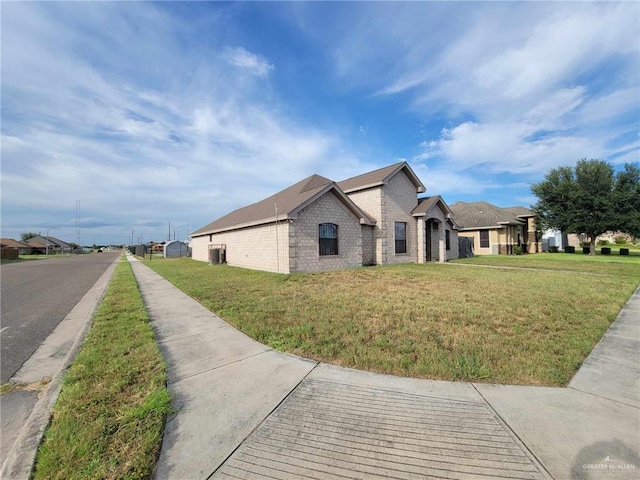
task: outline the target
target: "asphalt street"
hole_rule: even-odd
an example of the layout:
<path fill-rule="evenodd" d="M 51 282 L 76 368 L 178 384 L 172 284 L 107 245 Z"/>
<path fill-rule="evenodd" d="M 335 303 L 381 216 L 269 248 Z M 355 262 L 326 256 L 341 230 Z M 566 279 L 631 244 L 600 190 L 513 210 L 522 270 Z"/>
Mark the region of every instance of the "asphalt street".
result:
<path fill-rule="evenodd" d="M 92 254 L 11 263 L 0 266 L 0 313 L 1 317 L 0 336 L 1 351 L 0 364 L 1 384 L 7 382 L 18 370 L 89 290 L 121 252 L 105 252 Z"/>

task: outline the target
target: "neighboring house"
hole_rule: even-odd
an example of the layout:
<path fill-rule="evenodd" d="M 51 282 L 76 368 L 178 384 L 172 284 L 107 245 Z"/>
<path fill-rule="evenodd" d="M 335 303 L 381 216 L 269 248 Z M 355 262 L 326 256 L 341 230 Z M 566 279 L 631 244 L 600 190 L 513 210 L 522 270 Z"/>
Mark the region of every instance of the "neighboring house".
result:
<path fill-rule="evenodd" d="M 24 242 L 22 242 L 7 238 L 0 238 L 0 243 L 3 248 L 8 248 L 17 249 L 19 255 L 27 255 L 32 253 L 33 247 Z"/>
<path fill-rule="evenodd" d="M 617 238 L 624 238 L 627 243 L 631 244 L 634 240 L 633 236 L 624 232 L 618 231 L 607 231 L 601 235 L 596 238 L 596 242 L 605 241 L 609 243 L 615 243 Z"/>
<path fill-rule="evenodd" d="M 27 240 L 26 243 L 33 247 L 42 253 L 55 254 L 59 254 L 72 253 L 73 249 L 71 245 L 63 241 L 51 236 L 46 237 L 36 236 Z"/>
<path fill-rule="evenodd" d="M 513 254 L 517 245 L 525 252 L 534 253 L 542 251 L 540 237 L 535 228 L 535 216 L 532 211 L 524 207 L 512 207 L 502 208 L 481 200 L 480 202 L 455 202 L 450 207 L 458 227 L 459 236 L 473 239 L 473 249 L 476 255 L 497 254 Z"/>
<path fill-rule="evenodd" d="M 225 261 L 230 265 L 282 273 L 334 270 L 368 265 L 434 261 L 444 261 L 458 257 L 457 229 L 452 213 L 441 196 L 418 198 L 418 194 L 425 192 L 425 187 L 407 163 L 401 162 L 384 168 L 337 183 L 318 175 L 313 175 L 257 203 L 238 209 L 199 229 L 191 234 L 192 257 L 197 260 L 219 263 Z"/>

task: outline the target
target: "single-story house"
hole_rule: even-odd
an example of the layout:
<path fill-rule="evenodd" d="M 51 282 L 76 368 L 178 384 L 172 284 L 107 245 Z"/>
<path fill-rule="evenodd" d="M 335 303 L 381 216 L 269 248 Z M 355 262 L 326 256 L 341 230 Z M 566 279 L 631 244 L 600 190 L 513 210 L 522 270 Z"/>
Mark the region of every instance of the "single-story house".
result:
<path fill-rule="evenodd" d="M 17 249 L 19 255 L 28 255 L 32 253 L 33 247 L 24 242 L 18 241 L 12 239 L 6 238 L 0 238 L 0 245 L 5 248 Z"/>
<path fill-rule="evenodd" d="M 51 236 L 41 237 L 43 236 L 36 236 L 25 241 L 36 250 L 41 253 L 56 254 L 63 254 L 72 253 L 73 249 L 71 245 L 63 241 Z"/>
<path fill-rule="evenodd" d="M 261 201 L 234 211 L 191 233 L 192 257 L 197 260 L 281 273 L 320 271 L 349 268 L 367 265 L 380 265 L 411 262 L 444 261 L 458 257 L 457 227 L 452 212 L 440 196 L 418 198 L 426 189 L 408 163 L 402 162 L 339 182 L 317 175 L 313 175 Z"/>
<path fill-rule="evenodd" d="M 534 253 L 542 251 L 540 235 L 536 230 L 534 213 L 529 209 L 521 206 L 501 208 L 484 201 L 477 202 L 455 202 L 450 207 L 458 227 L 459 236 L 472 239 L 474 251 L 476 255 L 497 254 L 513 254 L 517 245 L 523 252 Z"/>

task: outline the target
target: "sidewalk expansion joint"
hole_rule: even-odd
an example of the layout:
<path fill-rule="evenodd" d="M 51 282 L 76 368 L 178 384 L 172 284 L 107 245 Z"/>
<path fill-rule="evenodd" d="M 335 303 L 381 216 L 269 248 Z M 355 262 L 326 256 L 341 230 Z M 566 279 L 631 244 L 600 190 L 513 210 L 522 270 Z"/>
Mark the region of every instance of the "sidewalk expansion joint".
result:
<path fill-rule="evenodd" d="M 239 359 L 204 370 L 200 372 L 189 375 L 172 380 L 168 381 L 168 385 L 179 383 L 181 381 L 188 379 L 222 368 L 238 363 L 242 362 L 246 360 L 268 352 L 274 351 L 274 349 L 270 348 L 269 349 L 250 355 L 243 357 Z"/>
<path fill-rule="evenodd" d="M 238 444 L 211 473 L 211 474 L 207 476 L 205 480 L 210 480 L 213 476 L 246 441 L 246 440 L 252 436 L 257 429 L 261 427 L 266 420 L 268 418 L 281 406 L 302 383 L 320 364 L 320 362 L 316 362 L 312 369 L 295 385 L 269 413 L 264 416 L 264 417 Z"/>
<path fill-rule="evenodd" d="M 617 399 L 613 399 L 593 392 L 585 391 L 575 387 L 568 386 L 566 388 L 583 394 L 592 396 L 602 400 L 605 400 L 616 404 L 621 405 L 628 407 L 631 407 L 637 410 L 640 410 L 640 406 L 637 404 L 631 404 Z"/>
<path fill-rule="evenodd" d="M 469 382 L 469 383 L 483 400 L 490 410 L 501 422 L 505 427 L 518 441 L 523 449 L 529 454 L 531 458 L 535 460 L 539 466 L 550 479 L 554 479 L 546 465 L 543 462 L 530 448 L 511 426 L 496 410 L 490 402 L 486 399 L 482 393 L 476 386 L 475 382 Z"/>

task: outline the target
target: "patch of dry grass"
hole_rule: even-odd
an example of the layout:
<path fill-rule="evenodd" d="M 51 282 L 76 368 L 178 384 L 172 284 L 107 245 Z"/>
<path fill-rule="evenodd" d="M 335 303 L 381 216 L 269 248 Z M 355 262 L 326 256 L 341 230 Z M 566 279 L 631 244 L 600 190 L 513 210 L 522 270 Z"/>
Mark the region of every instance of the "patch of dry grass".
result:
<path fill-rule="evenodd" d="M 159 273 L 227 321 L 254 338 L 277 349 L 325 362 L 383 373 L 446 380 L 468 380 L 527 385 L 565 385 L 601 337 L 638 284 L 639 276 L 616 274 L 617 265 L 609 267 L 608 274 L 599 276 L 574 273 L 478 268 L 436 264 L 377 267 L 309 274 L 280 275 L 224 266 L 212 266 L 186 258 L 146 263 Z"/>

